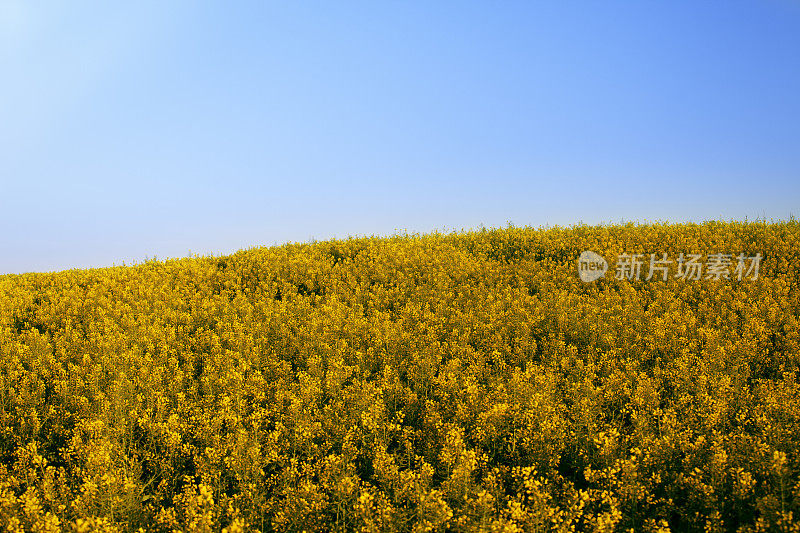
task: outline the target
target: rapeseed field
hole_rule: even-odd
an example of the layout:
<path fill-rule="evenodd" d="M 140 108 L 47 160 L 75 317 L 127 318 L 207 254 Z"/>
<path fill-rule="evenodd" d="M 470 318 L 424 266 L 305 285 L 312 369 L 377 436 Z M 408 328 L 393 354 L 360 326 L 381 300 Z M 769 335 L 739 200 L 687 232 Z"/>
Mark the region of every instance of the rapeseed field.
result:
<path fill-rule="evenodd" d="M 455 532 L 580 531 L 800 531 L 800 223 L 790 222 L 709 222 L 701 224 L 640 224 L 504 229 L 340 240 L 249 249 L 225 257 L 195 257 L 100 269 L 0 276 L 0 525 L 7 531 L 451 531 Z M 580 280 L 578 258 L 587 249 L 608 261 L 608 272 L 593 282 Z M 631 256 L 641 258 L 641 274 L 619 264 Z M 688 258 L 695 256 L 704 269 L 687 275 Z M 653 257 L 665 268 L 648 278 Z"/>

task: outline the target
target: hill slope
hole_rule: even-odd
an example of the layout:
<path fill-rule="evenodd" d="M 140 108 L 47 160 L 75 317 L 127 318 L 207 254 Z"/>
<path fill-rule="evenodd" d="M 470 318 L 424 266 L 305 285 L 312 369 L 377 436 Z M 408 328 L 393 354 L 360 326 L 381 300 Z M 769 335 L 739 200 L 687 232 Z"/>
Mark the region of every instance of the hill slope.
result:
<path fill-rule="evenodd" d="M 606 531 L 787 530 L 800 520 L 800 296 L 800 223 L 724 223 L 507 229 L 453 234 L 354 239 L 246 250 L 226 257 L 149 262 L 138 266 L 0 277 L 0 523 L 5 527 L 122 530 L 302 530 L 527 531 L 553 528 Z M 644 254 L 641 279 L 617 279 L 613 265 L 603 278 L 589 284 L 579 280 L 576 261 L 583 250 L 598 252 L 612 265 L 621 254 Z M 708 254 L 732 253 L 729 280 L 676 278 L 679 254 Z M 672 260 L 667 281 L 659 273 L 646 280 L 651 252 Z M 758 275 L 734 272 L 739 254 L 762 257 Z"/>

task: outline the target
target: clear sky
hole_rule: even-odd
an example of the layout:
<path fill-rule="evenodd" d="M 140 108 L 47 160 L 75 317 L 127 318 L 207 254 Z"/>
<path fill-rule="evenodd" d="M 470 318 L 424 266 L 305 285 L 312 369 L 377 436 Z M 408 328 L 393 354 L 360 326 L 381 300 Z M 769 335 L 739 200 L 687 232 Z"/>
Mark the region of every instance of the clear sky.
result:
<path fill-rule="evenodd" d="M 617 2 L 610 1 L 436 2 L 200 2 L 162 1 L 108 2 L 0 0 L 0 273 L 102 266 L 158 258 L 227 253 L 252 246 L 335 237 L 485 227 L 661 220 L 690 221 L 800 217 L 800 0 Z"/>

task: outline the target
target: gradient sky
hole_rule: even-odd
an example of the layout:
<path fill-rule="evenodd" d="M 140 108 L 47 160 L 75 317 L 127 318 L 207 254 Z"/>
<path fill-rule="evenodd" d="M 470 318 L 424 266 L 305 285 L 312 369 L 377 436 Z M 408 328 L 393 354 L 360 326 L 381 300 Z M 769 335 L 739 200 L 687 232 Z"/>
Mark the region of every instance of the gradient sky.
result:
<path fill-rule="evenodd" d="M 486 227 L 660 220 L 689 221 L 800 217 L 800 0 L 645 2 L 395 2 L 39 2 L 0 0 L 0 273 L 106 266 L 158 258 L 227 253 L 252 246 L 346 236 Z"/>

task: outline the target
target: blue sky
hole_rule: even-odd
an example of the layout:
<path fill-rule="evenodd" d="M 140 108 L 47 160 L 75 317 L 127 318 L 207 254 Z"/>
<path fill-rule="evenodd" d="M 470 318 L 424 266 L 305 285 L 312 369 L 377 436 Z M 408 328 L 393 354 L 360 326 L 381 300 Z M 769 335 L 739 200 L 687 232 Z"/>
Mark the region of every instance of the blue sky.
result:
<path fill-rule="evenodd" d="M 701 2 L 202 2 L 36 2 L 0 0 L 0 273 L 92 267 L 187 255 L 228 253 L 251 246 L 348 236 L 485 227 L 657 220 L 686 221 L 800 217 L 800 0 L 769 0 Z"/>

